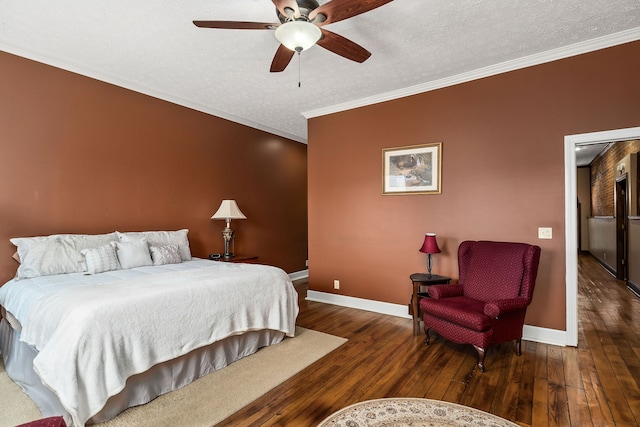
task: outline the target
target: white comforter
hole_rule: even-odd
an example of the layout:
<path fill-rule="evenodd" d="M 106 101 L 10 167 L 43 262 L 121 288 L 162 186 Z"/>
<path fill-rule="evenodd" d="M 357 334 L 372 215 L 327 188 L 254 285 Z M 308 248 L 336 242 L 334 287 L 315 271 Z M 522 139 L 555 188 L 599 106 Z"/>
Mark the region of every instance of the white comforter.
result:
<path fill-rule="evenodd" d="M 81 426 L 104 406 L 108 398 L 122 390 L 128 377 L 145 371 L 154 365 L 174 358 L 224 338 L 250 330 L 273 329 L 293 337 L 298 309 L 296 292 L 286 273 L 278 268 L 260 265 L 224 263 L 200 260 L 183 263 L 179 271 L 165 271 L 160 274 L 144 274 L 140 277 L 114 280 L 109 276 L 107 283 L 89 286 L 81 281 L 55 285 L 44 291 L 37 285 L 36 300 L 29 298 L 12 305 L 12 299 L 6 297 L 17 292 L 16 287 L 29 286 L 29 280 L 11 281 L 0 288 L 0 304 L 17 317 L 22 326 L 21 340 L 35 347 L 39 352 L 34 361 L 34 368 L 44 383 L 56 393 L 76 424 Z"/>

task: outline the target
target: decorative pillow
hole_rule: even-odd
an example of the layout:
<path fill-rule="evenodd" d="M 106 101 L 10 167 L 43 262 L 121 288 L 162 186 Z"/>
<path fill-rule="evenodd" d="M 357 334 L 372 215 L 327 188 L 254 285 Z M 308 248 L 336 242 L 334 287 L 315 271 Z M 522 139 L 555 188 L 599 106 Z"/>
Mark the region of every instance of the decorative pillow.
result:
<path fill-rule="evenodd" d="M 150 250 L 153 263 L 153 265 L 176 264 L 182 262 L 178 249 L 178 245 L 174 244 L 175 245 L 155 246 L 150 246 Z"/>
<path fill-rule="evenodd" d="M 163 246 L 177 244 L 179 253 L 182 261 L 186 261 L 191 260 L 191 254 L 187 235 L 189 230 L 186 229 L 175 231 L 157 231 L 135 232 L 127 232 L 123 233 L 117 232 L 120 241 L 123 242 L 134 240 L 138 240 L 142 238 L 146 238 L 150 246 Z"/>
<path fill-rule="evenodd" d="M 71 241 L 63 235 L 53 235 L 51 236 L 43 236 L 24 238 L 13 238 L 9 241 L 17 247 L 20 264 L 15 278 L 20 279 L 59 274 L 72 273 L 82 271 L 81 256 L 77 251 Z"/>
<path fill-rule="evenodd" d="M 117 257 L 115 248 L 110 244 L 108 244 L 97 248 L 84 249 L 80 252 L 84 255 L 87 267 L 87 271 L 89 274 L 93 274 L 120 269 L 120 264 Z"/>
<path fill-rule="evenodd" d="M 111 245 L 115 247 L 118 260 L 123 269 L 127 269 L 144 266 L 149 266 L 153 264 L 150 254 L 148 244 L 146 239 L 140 239 L 127 242 L 112 242 Z"/>

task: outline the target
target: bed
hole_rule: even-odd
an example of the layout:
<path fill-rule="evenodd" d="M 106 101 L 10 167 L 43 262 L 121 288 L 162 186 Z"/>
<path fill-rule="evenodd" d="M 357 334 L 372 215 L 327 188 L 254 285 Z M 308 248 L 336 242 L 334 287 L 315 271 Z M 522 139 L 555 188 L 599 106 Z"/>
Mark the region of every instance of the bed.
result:
<path fill-rule="evenodd" d="M 0 287 L 0 346 L 7 373 L 36 403 L 44 416 L 63 415 L 67 423 L 79 426 L 105 421 L 112 418 L 128 407 L 146 403 L 161 394 L 177 389 L 208 373 L 294 334 L 298 309 L 296 292 L 287 274 L 279 268 L 254 264 L 226 263 L 192 258 L 188 248 L 187 229 L 174 232 L 111 233 L 104 235 L 62 235 L 15 239 L 20 266 L 16 277 Z"/>

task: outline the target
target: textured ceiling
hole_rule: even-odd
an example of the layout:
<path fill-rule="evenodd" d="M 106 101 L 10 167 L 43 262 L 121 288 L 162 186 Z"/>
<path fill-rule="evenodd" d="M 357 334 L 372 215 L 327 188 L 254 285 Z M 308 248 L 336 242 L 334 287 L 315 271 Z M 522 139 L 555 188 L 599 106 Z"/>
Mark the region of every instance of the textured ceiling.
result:
<path fill-rule="evenodd" d="M 301 141 L 307 138 L 306 117 L 426 90 L 436 85 L 507 70 L 624 42 L 640 39 L 640 0 L 397 0 L 364 14 L 325 27 L 350 39 L 372 52 L 371 58 L 360 65 L 316 46 L 302 53 L 283 73 L 270 73 L 269 68 L 278 44 L 271 31 L 202 29 L 193 25 L 192 20 L 227 20 L 277 22 L 274 4 L 269 0 L 226 0 L 178 2 L 174 0 L 106 0 L 1 0 L 0 5 L 0 50 L 36 60 Z M 298 72 L 303 86 L 298 87 Z"/>
<path fill-rule="evenodd" d="M 599 154 L 604 152 L 612 143 L 592 143 L 590 144 L 581 144 L 576 146 L 575 154 L 576 156 L 576 167 L 585 167 L 590 165 L 591 163 Z"/>

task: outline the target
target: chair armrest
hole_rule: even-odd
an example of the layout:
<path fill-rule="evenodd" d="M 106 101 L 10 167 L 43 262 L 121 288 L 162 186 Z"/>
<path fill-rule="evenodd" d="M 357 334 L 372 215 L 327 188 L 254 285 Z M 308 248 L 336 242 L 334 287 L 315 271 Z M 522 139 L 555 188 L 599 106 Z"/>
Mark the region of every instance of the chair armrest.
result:
<path fill-rule="evenodd" d="M 439 285 L 432 285 L 428 287 L 428 291 L 429 295 L 432 299 L 438 299 L 459 296 L 463 295 L 463 289 L 462 285 L 456 284 L 443 284 Z"/>
<path fill-rule="evenodd" d="M 492 301 L 485 303 L 483 311 L 485 314 L 493 318 L 495 318 L 502 314 L 515 311 L 524 309 L 528 306 L 530 301 L 525 298 L 515 298 L 511 299 L 505 299 Z"/>

